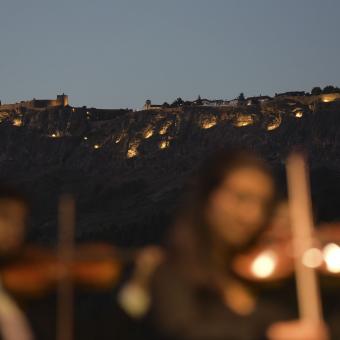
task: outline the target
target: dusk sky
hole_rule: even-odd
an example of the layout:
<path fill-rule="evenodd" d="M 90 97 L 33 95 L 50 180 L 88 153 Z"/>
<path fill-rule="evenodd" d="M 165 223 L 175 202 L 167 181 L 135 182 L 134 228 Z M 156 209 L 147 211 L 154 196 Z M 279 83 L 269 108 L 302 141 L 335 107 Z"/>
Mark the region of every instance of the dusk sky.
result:
<path fill-rule="evenodd" d="M 243 92 L 248 96 L 294 90 L 309 90 L 315 86 L 335 85 L 340 87 L 340 1 L 336 0 L 170 0 L 53 0 L 2 0 L 0 11 L 0 99 L 4 104 L 34 98 L 54 98 L 60 92 L 70 95 L 70 105 L 109 108 L 141 108 L 147 98 L 156 103 L 171 102 L 179 96 L 186 100 L 196 99 L 199 93 L 201 97 L 230 99 Z"/>

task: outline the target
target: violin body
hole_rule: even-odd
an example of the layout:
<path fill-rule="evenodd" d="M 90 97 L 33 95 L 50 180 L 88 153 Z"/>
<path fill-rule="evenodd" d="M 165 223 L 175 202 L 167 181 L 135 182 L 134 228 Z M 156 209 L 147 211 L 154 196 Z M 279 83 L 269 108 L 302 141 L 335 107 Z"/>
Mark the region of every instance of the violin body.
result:
<path fill-rule="evenodd" d="M 1 281 L 5 289 L 15 296 L 26 297 L 39 297 L 56 289 L 58 281 L 67 275 L 71 277 L 73 284 L 77 287 L 99 290 L 106 290 L 111 288 L 119 281 L 123 269 L 127 262 L 135 260 L 135 256 L 124 257 L 120 250 L 111 245 L 103 243 L 86 243 L 75 246 L 72 262 L 67 264 L 58 259 L 57 252 L 53 249 L 41 247 L 27 247 L 15 259 L 5 262 L 0 268 Z M 294 262 L 291 239 L 262 240 L 246 253 L 240 254 L 233 261 L 232 268 L 236 275 L 250 282 L 263 284 L 283 281 L 292 277 L 294 273 Z M 333 250 L 330 259 L 331 263 L 327 264 L 325 259 L 320 266 L 316 268 L 323 277 L 331 278 L 337 282 L 340 277 L 340 232 L 340 224 L 323 224 L 316 229 L 316 241 L 325 258 L 325 249 Z"/>
<path fill-rule="evenodd" d="M 5 289 L 15 296 L 19 296 L 38 297 L 50 291 L 55 286 L 57 267 L 57 265 L 54 253 L 47 249 L 39 247 L 27 247 L 16 257 L 2 266 L 0 272 L 2 283 Z"/>
<path fill-rule="evenodd" d="M 3 265 L 0 269 L 0 274 L 3 286 L 8 291 L 15 296 L 26 297 L 38 297 L 48 293 L 56 289 L 58 281 L 69 274 L 74 285 L 94 289 L 108 289 L 114 285 L 119 279 L 123 265 L 117 251 L 112 246 L 104 244 L 85 244 L 77 247 L 74 252 L 73 262 L 69 263 L 62 263 L 58 258 L 55 251 L 41 247 L 28 247 L 23 250 L 19 256 Z"/>
<path fill-rule="evenodd" d="M 290 246 L 290 244 L 278 244 L 264 245 L 259 244 L 246 253 L 238 255 L 233 262 L 233 269 L 236 274 L 247 281 L 259 283 L 268 283 L 281 281 L 291 277 L 294 272 L 294 264 Z"/>
<path fill-rule="evenodd" d="M 259 240 L 259 243 L 247 252 L 239 255 L 235 259 L 233 263 L 233 269 L 236 274 L 242 278 L 252 282 L 264 283 L 269 282 L 275 282 L 287 279 L 294 274 L 294 261 L 292 244 L 290 239 L 273 239 L 268 242 L 263 242 L 263 240 Z M 315 237 L 315 247 L 320 250 L 320 253 L 323 258 L 319 265 L 314 268 L 324 277 L 332 278 L 337 281 L 340 277 L 340 223 L 334 223 L 332 224 L 323 224 L 316 228 Z"/>

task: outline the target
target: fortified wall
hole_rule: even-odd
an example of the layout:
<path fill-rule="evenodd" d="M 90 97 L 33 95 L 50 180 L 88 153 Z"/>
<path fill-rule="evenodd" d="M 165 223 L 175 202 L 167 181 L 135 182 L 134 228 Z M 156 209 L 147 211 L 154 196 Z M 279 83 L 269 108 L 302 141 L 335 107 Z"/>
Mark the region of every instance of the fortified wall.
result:
<path fill-rule="evenodd" d="M 6 104 L 0 105 L 0 109 L 3 110 L 8 110 L 12 111 L 13 110 L 18 111 L 24 109 L 44 109 L 50 107 L 66 107 L 68 104 L 68 95 L 63 94 L 61 95 L 57 95 L 57 99 L 37 99 L 33 98 L 32 100 L 26 101 L 22 101 L 18 103 L 10 104 Z"/>

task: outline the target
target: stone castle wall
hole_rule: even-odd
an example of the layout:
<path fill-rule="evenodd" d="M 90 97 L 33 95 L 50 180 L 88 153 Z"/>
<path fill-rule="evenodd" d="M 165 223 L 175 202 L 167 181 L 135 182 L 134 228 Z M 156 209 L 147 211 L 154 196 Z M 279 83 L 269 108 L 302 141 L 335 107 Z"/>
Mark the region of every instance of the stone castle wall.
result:
<path fill-rule="evenodd" d="M 8 110 L 12 111 L 14 110 L 16 111 L 24 109 L 22 108 L 37 109 L 43 109 L 49 107 L 53 107 L 62 106 L 64 107 L 68 105 L 68 96 L 63 94 L 64 95 L 59 95 L 58 94 L 57 99 L 35 99 L 27 101 L 22 101 L 19 103 L 10 104 L 6 104 L 0 105 L 0 109 L 3 110 Z"/>

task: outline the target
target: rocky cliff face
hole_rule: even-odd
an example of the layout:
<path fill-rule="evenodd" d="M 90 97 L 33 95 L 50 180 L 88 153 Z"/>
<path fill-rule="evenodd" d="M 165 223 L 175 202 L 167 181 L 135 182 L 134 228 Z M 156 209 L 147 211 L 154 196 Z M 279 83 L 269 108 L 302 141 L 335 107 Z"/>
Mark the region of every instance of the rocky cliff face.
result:
<path fill-rule="evenodd" d="M 340 102 L 320 103 L 306 105 L 296 100 L 280 98 L 263 105 L 242 106 L 237 108 L 187 107 L 154 111 L 142 111 L 136 112 L 121 110 L 112 111 L 70 107 L 33 110 L 0 110 L 0 178 L 19 186 L 31 196 L 33 204 L 33 217 L 30 238 L 44 242 L 54 242 L 56 229 L 56 211 L 58 196 L 63 192 L 72 192 L 77 199 L 78 211 L 77 238 L 82 239 L 108 239 L 123 245 L 133 245 L 149 242 L 158 242 L 163 234 L 180 193 L 187 178 L 212 151 L 233 144 L 242 145 L 257 151 L 270 161 L 281 174 L 286 155 L 295 146 L 302 146 L 308 151 L 311 163 L 314 204 L 320 220 L 339 218 L 336 195 L 340 192 Z"/>

